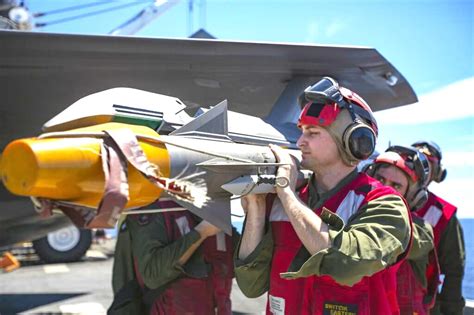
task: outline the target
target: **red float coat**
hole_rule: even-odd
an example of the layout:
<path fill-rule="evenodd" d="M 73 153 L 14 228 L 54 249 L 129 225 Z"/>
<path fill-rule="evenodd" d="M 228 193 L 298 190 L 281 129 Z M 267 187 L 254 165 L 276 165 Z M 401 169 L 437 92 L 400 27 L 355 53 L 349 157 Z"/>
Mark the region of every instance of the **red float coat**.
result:
<path fill-rule="evenodd" d="M 364 277 L 352 287 L 341 285 L 328 276 L 313 276 L 289 280 L 280 277 L 280 273 L 286 272 L 302 245 L 293 228 L 280 202 L 276 200 L 272 206 L 269 217 L 271 223 L 274 242 L 274 247 L 270 278 L 270 284 L 267 308 L 267 313 L 282 314 L 398 314 L 398 307 L 396 295 L 396 272 L 403 257 L 399 257 L 399 262 L 368 277 Z M 320 216 L 324 208 L 340 215 L 342 211 L 344 217 L 348 218 L 370 201 L 383 196 L 397 194 L 394 190 L 381 184 L 365 174 L 361 173 L 352 181 L 323 203 L 322 207 L 313 210 Z M 300 192 L 300 198 L 306 202 L 308 198 L 308 185 Z"/>
<path fill-rule="evenodd" d="M 205 239 L 198 250 L 200 250 L 206 263 L 210 266 L 207 277 L 201 278 L 196 278 L 185 276 L 172 281 L 154 302 L 151 308 L 150 314 L 155 315 L 179 315 L 183 314 L 196 315 L 207 315 L 211 314 L 224 315 L 232 315 L 230 296 L 232 286 L 233 270 L 233 246 L 231 237 L 222 233 L 216 235 Z M 164 218 L 168 237 L 170 242 L 177 240 L 194 228 L 197 224 L 195 217 L 188 211 L 172 211 L 162 213 Z M 156 202 L 157 207 L 162 209 L 180 207 L 172 201 Z M 138 282 L 143 287 L 143 281 L 136 271 Z"/>

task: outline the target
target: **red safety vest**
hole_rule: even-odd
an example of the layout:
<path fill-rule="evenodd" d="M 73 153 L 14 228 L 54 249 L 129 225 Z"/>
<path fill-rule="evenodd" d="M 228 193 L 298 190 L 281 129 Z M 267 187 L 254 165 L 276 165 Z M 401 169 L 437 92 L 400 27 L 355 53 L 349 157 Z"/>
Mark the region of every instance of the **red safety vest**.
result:
<path fill-rule="evenodd" d="M 458 209 L 454 206 L 431 192 L 429 192 L 428 199 L 421 209 L 417 210 L 416 214 L 421 217 L 430 224 L 433 228 L 434 233 L 435 249 L 438 250 L 440 239 L 444 232 L 449 222 Z M 427 274 L 428 285 L 427 294 L 430 307 L 434 305 L 438 287 L 440 283 L 439 275 L 441 275 L 436 253 L 430 255 L 429 264 L 427 268 Z"/>
<path fill-rule="evenodd" d="M 421 209 L 417 210 L 416 214 L 432 225 L 434 231 L 434 235 L 435 245 L 437 249 L 438 247 L 441 236 L 446 228 L 449 221 L 456 212 L 457 208 L 453 205 L 444 200 L 430 192 L 429 191 L 428 199 Z"/>
<path fill-rule="evenodd" d="M 232 314 L 230 295 L 232 286 L 233 270 L 233 247 L 232 238 L 222 232 L 214 236 L 205 239 L 198 250 L 202 252 L 205 262 L 211 266 L 209 276 L 205 278 L 198 278 L 184 277 L 172 281 L 166 289 L 153 304 L 150 314 L 155 315 L 179 315 L 183 314 L 196 315 L 207 315 L 211 314 L 224 315 L 228 315 Z M 171 242 L 179 239 L 193 229 L 198 224 L 190 211 L 174 211 L 161 213 L 164 217 L 168 237 Z M 165 209 L 174 208 L 181 208 L 179 205 L 171 201 L 159 201 L 154 204 L 159 208 Z"/>
<path fill-rule="evenodd" d="M 279 274 L 287 271 L 296 254 L 302 245 L 282 207 L 281 203 L 276 199 L 272 207 L 270 216 L 275 244 L 272 263 L 267 313 L 282 314 L 398 314 L 398 306 L 396 298 L 396 272 L 399 266 L 400 262 L 377 273 L 369 277 L 365 277 L 352 287 L 341 285 L 328 276 L 314 276 L 292 280 L 282 279 Z M 361 173 L 355 179 L 326 201 L 323 206 L 314 211 L 320 216 L 323 207 L 339 215 L 345 222 L 365 204 L 370 201 L 385 195 L 397 194 L 394 190 L 381 184 L 365 174 Z M 306 202 L 308 198 L 308 185 L 300 192 L 300 198 Z M 399 261 L 404 258 L 406 254 L 399 256 Z"/>
<path fill-rule="evenodd" d="M 428 315 L 430 310 L 434 305 L 436 292 L 438 283 L 439 269 L 437 259 L 436 250 L 432 249 L 428 255 L 428 264 L 426 273 L 427 281 L 427 288 L 424 288 L 418 280 L 415 275 L 412 267 L 408 260 L 403 261 L 397 273 L 397 296 L 401 314 L 409 314 Z M 411 215 L 417 216 L 416 212 Z"/>
<path fill-rule="evenodd" d="M 267 211 L 271 223 L 274 245 L 270 274 L 270 283 L 267 302 L 267 314 L 305 314 L 303 299 L 305 298 L 304 291 L 305 279 L 301 278 L 292 280 L 285 280 L 280 277 L 280 273 L 286 272 L 298 251 L 300 250 L 302 244 L 284 211 L 283 207 L 279 199 L 273 195 L 267 196 Z M 271 206 L 269 207 L 269 200 Z"/>

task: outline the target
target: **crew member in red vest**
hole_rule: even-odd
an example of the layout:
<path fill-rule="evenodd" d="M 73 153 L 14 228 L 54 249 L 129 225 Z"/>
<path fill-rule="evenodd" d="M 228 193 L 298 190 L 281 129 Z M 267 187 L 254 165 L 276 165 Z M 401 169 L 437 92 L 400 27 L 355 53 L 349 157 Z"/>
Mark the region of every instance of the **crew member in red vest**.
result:
<path fill-rule="evenodd" d="M 413 230 L 413 243 L 407 258 L 401 265 L 397 274 L 397 296 L 401 315 L 410 315 L 414 314 L 423 315 L 429 314 L 429 310 L 433 307 L 438 283 L 439 272 L 434 243 L 433 229 L 428 223 L 414 213 L 422 205 L 426 202 L 427 198 L 426 184 L 429 179 L 429 163 L 425 155 L 412 147 L 392 146 L 378 156 L 366 172 L 385 185 L 392 187 L 404 196 L 409 205 L 412 212 Z M 433 270 L 429 269 L 430 261 L 435 268 Z"/>
<path fill-rule="evenodd" d="M 268 291 L 267 314 L 398 314 L 396 295 L 396 269 L 406 254 L 411 240 L 411 219 L 404 199 L 393 189 L 380 183 L 364 173 L 358 173 L 357 164 L 371 155 L 374 150 L 377 133 L 377 125 L 370 108 L 360 96 L 349 90 L 339 86 L 334 79 L 326 77 L 305 90 L 300 99 L 303 109 L 299 118 L 298 125 L 302 132 L 297 144 L 302 154 L 301 166 L 312 171 L 313 175 L 307 184 L 299 193 L 295 192 L 297 168 L 294 161 L 287 152 L 276 146 L 271 147 L 280 163 L 287 164 L 278 168 L 277 176 L 290 179 L 287 187 L 276 186 L 277 196 L 247 195 L 242 203 L 247 212 L 242 238 L 236 254 L 236 278 L 242 291 L 249 297 L 256 297 Z"/>
<path fill-rule="evenodd" d="M 431 314 L 442 314 L 446 315 L 457 314 L 462 315 L 465 302 L 462 293 L 462 282 L 464 274 L 465 262 L 465 249 L 463 233 L 461 225 L 456 216 L 457 207 L 430 192 L 429 190 L 427 202 L 416 212 L 433 226 L 435 243 L 440 267 L 442 287 L 436 298 L 436 304 Z M 412 144 L 427 156 L 431 167 L 431 174 L 429 183 L 433 182 L 440 183 L 446 178 L 447 172 L 441 163 L 442 157 L 442 153 L 440 147 L 435 143 L 431 141 L 419 141 Z"/>
<path fill-rule="evenodd" d="M 171 200 L 161 199 L 145 209 L 163 209 L 167 212 L 149 214 L 145 213 L 128 215 L 126 219 L 121 225 L 116 247 L 113 275 L 114 301 L 107 314 L 128 314 L 179 315 L 183 314 L 198 315 L 232 315 L 230 295 L 233 275 L 233 239 L 206 221 L 200 219 Z"/>

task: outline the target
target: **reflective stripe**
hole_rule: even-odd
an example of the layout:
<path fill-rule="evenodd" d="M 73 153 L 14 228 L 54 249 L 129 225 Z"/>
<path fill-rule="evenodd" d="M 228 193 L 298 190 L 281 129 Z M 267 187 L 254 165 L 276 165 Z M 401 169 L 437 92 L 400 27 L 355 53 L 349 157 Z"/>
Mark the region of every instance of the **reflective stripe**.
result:
<path fill-rule="evenodd" d="M 276 197 L 273 203 L 272 208 L 270 215 L 269 221 L 271 222 L 282 221 L 289 222 L 289 219 L 282 205 L 280 200 Z"/>
<path fill-rule="evenodd" d="M 182 236 L 190 232 L 190 228 L 189 223 L 186 217 L 185 216 L 181 216 L 183 217 L 180 217 L 175 220 L 179 230 Z"/>
<path fill-rule="evenodd" d="M 226 250 L 226 241 L 224 232 L 220 231 L 222 232 L 217 233 L 216 236 L 216 246 L 218 251 L 222 251 L 225 252 Z"/>
<path fill-rule="evenodd" d="M 345 197 L 338 207 L 336 213 L 344 222 L 346 225 L 348 221 L 351 216 L 358 211 L 360 206 L 364 200 L 366 196 L 356 194 L 354 190 L 351 190 Z"/>
<path fill-rule="evenodd" d="M 337 209 L 336 214 L 341 217 L 345 224 L 347 224 L 349 218 L 355 213 L 359 210 L 360 206 L 364 200 L 366 196 L 357 194 L 352 189 L 345 197 Z M 270 215 L 270 222 L 276 222 L 280 221 L 289 222 L 289 219 L 279 199 L 277 197 L 272 205 L 272 209 Z"/>
<path fill-rule="evenodd" d="M 442 210 L 437 207 L 433 205 L 428 209 L 428 210 L 423 217 L 424 220 L 428 222 L 431 226 L 435 227 L 438 223 L 442 215 Z"/>

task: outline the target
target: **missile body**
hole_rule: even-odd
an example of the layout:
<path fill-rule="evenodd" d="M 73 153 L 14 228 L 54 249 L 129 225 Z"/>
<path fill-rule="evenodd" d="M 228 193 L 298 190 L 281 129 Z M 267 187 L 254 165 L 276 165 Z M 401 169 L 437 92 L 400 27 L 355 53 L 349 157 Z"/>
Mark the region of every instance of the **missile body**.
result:
<path fill-rule="evenodd" d="M 104 120 L 104 115 L 93 115 L 89 118 L 80 117 L 73 112 L 66 110 L 67 117 L 79 117 L 75 119 L 64 119 L 59 115 L 53 119 L 55 123 L 46 128 L 54 132 L 43 134 L 36 138 L 20 139 L 12 142 L 4 150 L 0 166 L 0 174 L 5 187 L 13 194 L 36 197 L 91 209 L 100 209 L 107 191 L 107 167 L 112 168 L 112 162 L 106 158 L 110 149 L 104 149 L 104 144 L 113 132 L 122 131 L 132 134 L 137 143 L 136 148 L 143 150 L 143 157 L 149 165 L 153 166 L 153 177 L 141 170 L 129 159 L 124 148 L 119 147 L 117 154 L 124 166 L 124 174 L 127 187 L 123 191 L 128 192 L 126 203 L 113 211 L 113 221 L 117 219 L 117 211 L 145 206 L 153 202 L 165 193 L 186 208 L 231 234 L 230 201 L 232 194 L 240 193 L 244 194 L 253 192 L 264 193 L 274 190 L 272 183 L 278 164 L 269 146 L 245 143 L 237 143 L 228 136 L 227 125 L 227 103 L 223 102 L 180 127 L 167 135 L 161 135 L 156 131 L 146 126 L 113 122 L 95 124 Z M 206 200 L 202 205 L 192 198 L 182 198 L 166 187 L 172 186 L 181 189 L 197 190 L 204 188 Z M 146 114 L 151 110 L 141 110 Z M 157 185 L 155 174 L 159 179 Z"/>

